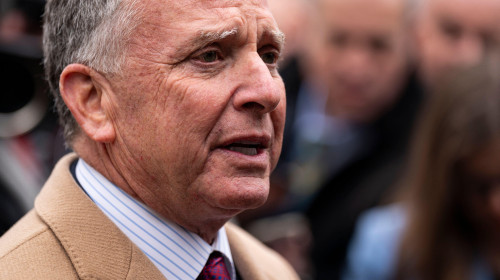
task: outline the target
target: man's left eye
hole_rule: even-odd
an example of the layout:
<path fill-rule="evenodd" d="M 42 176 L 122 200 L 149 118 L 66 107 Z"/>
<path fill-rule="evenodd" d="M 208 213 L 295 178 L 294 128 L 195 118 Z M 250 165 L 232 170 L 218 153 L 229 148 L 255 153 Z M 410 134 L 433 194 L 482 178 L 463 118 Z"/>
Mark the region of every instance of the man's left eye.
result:
<path fill-rule="evenodd" d="M 261 57 L 264 62 L 264 63 L 269 64 L 274 64 L 276 63 L 278 59 L 278 55 L 274 52 L 267 52 L 262 54 L 261 53 Z"/>

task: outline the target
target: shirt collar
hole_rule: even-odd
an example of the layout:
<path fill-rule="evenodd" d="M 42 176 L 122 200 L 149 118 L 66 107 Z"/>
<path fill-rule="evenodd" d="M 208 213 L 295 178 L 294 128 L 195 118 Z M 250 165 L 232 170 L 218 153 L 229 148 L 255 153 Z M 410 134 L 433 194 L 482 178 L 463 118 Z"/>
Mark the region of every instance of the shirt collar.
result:
<path fill-rule="evenodd" d="M 76 178 L 87 194 L 103 212 L 135 245 L 139 247 L 167 279 L 196 279 L 201 272 L 212 251 L 220 251 L 224 256 L 227 267 L 232 279 L 235 279 L 235 269 L 225 229 L 223 226 L 219 231 L 212 245 L 205 242 L 201 237 L 162 217 L 149 207 L 129 195 L 112 183 L 80 158 L 76 167 Z"/>

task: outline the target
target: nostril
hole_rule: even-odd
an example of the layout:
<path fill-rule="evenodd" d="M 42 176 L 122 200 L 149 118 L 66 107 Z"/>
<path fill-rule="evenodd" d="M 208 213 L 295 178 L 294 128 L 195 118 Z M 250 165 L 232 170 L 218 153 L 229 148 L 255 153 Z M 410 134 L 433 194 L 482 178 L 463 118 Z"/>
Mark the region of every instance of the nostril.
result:
<path fill-rule="evenodd" d="M 265 109 L 265 107 L 263 105 L 256 102 L 249 102 L 244 104 L 243 103 L 243 108 L 250 110 L 260 111 Z"/>

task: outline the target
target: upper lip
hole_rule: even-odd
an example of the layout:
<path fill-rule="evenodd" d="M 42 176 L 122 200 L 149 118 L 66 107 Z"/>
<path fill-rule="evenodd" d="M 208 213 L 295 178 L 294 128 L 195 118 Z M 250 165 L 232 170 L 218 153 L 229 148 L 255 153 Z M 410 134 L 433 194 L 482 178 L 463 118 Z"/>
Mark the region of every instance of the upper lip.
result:
<path fill-rule="evenodd" d="M 255 134 L 256 135 L 246 135 L 232 136 L 222 140 L 219 143 L 215 148 L 223 148 L 233 144 L 255 145 L 260 149 L 266 149 L 270 147 L 271 139 L 270 135 L 260 134 L 259 135 Z"/>

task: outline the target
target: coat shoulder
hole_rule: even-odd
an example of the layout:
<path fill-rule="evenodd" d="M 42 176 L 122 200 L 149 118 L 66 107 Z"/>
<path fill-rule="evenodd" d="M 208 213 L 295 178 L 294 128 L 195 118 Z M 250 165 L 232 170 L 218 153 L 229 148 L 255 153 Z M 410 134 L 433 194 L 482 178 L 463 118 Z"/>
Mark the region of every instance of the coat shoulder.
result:
<path fill-rule="evenodd" d="M 77 275 L 69 258 L 58 240 L 51 230 L 40 218 L 33 210 L 28 213 L 0 238 L 0 279 L 78 279 Z"/>

